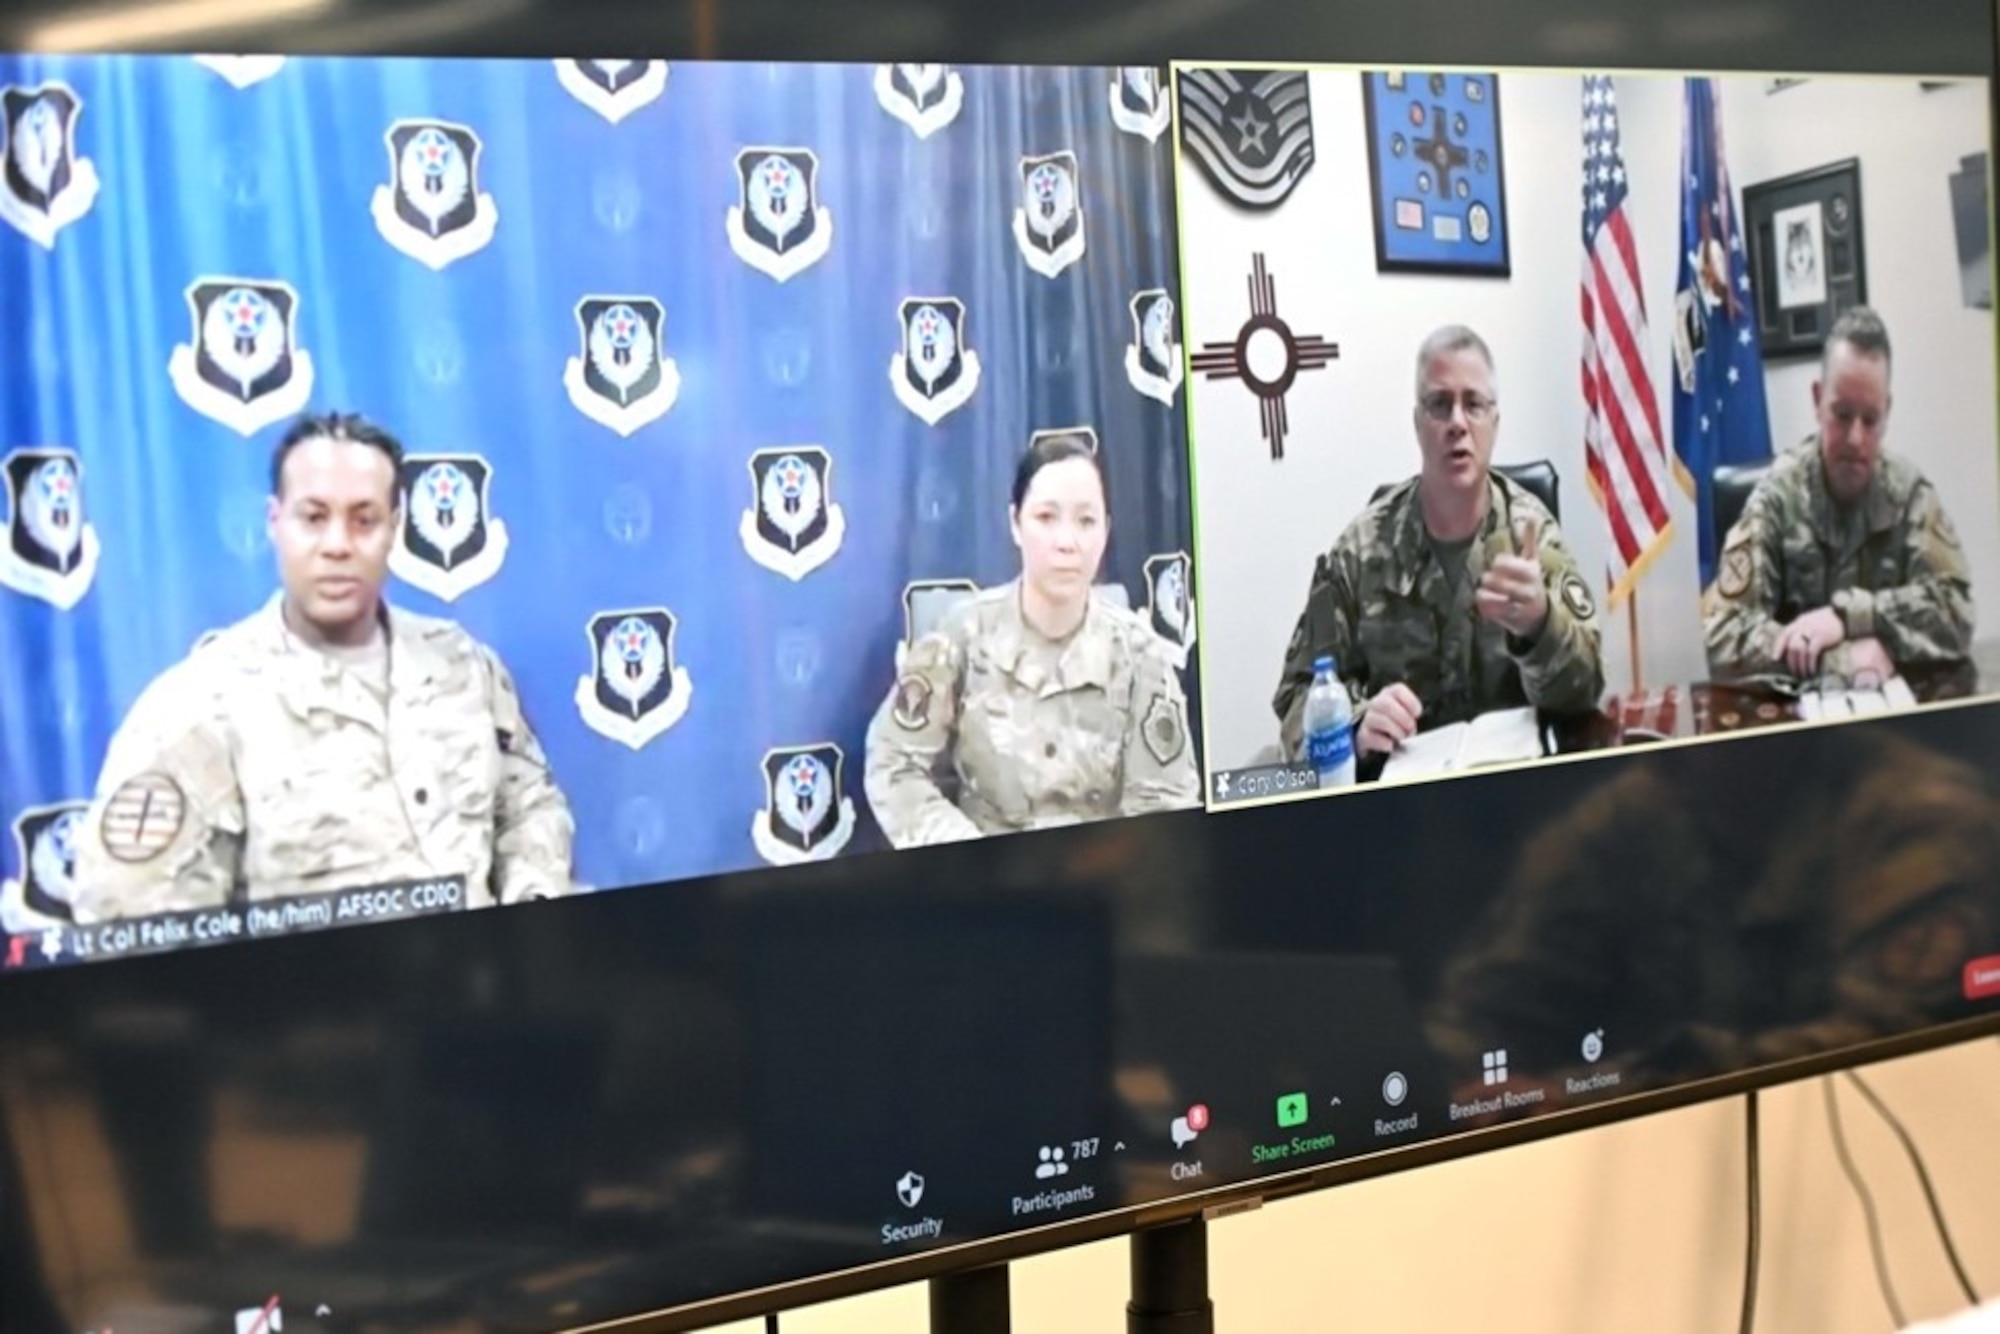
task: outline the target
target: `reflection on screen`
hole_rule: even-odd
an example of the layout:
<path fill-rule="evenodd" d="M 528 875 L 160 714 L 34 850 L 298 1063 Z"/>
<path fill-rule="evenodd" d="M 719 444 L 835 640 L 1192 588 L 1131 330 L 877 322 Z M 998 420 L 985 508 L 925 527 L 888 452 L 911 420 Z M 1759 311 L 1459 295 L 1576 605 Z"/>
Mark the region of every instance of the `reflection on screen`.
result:
<path fill-rule="evenodd" d="M 577 61 L 19 57 L 0 62 L 12 152 L 0 204 L 0 260 L 35 292 L 21 336 L 2 350 L 8 526 L 0 609 L 16 668 L 0 689 L 0 811 L 15 833 L 0 914 L 14 968 L 426 914 L 1198 805 L 1193 633 L 1166 89 L 1155 71 Z"/>

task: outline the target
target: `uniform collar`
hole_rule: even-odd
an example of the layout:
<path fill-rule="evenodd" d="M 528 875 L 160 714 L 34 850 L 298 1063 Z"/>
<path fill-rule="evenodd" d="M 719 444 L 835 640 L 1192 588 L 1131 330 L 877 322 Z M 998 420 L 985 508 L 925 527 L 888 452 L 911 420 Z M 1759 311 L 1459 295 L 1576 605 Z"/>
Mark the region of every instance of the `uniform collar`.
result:
<path fill-rule="evenodd" d="M 1888 481 L 1890 459 L 1886 452 L 1879 456 L 1867 490 L 1858 506 L 1843 508 L 1835 503 L 1827 487 L 1819 433 L 1813 433 L 1801 447 L 1808 480 L 1808 490 L 1816 531 L 1823 533 L 1847 533 L 1855 525 L 1857 513 L 1864 533 L 1886 532 L 1897 526 L 1899 507 Z"/>
<path fill-rule="evenodd" d="M 1387 511 L 1382 520 L 1382 532 L 1392 555 L 1390 585 L 1397 593 L 1408 596 L 1436 563 L 1431 540 L 1423 519 L 1419 494 L 1420 481 L 1412 478 L 1386 499 Z M 1483 549 L 1496 532 L 1504 531 L 1510 522 L 1511 503 L 1498 475 L 1488 471 L 1489 506 L 1486 514 L 1470 539 L 1473 547 Z"/>
<path fill-rule="evenodd" d="M 1112 655 L 1108 621 L 1113 612 L 1093 590 L 1083 620 L 1062 647 L 1056 662 L 1055 684 L 1062 689 L 1109 685 L 1112 673 Z M 1023 671 L 1034 672 L 1033 666 L 1023 667 L 1035 647 L 1051 643 L 1025 621 L 1021 605 L 1022 586 L 1018 579 L 1006 585 L 993 649 L 996 662 L 1009 674 L 1032 688 L 1041 688 L 1044 682 L 1025 680 Z"/>
<path fill-rule="evenodd" d="M 383 723 L 380 704 L 337 659 L 300 639 L 286 623 L 283 615 L 284 595 L 282 590 L 271 597 L 256 618 L 255 643 L 259 649 L 277 661 L 281 692 L 288 707 L 302 718 L 314 709 L 329 709 L 377 727 Z M 422 692 L 436 678 L 438 662 L 426 643 L 419 620 L 383 601 L 379 610 L 389 642 L 390 699 L 407 700 Z"/>

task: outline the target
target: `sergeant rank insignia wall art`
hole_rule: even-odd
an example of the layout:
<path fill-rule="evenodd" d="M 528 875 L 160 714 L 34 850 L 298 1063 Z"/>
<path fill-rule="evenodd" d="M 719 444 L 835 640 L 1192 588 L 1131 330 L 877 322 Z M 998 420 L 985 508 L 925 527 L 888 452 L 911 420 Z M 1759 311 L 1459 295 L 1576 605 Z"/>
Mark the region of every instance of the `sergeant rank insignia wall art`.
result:
<path fill-rule="evenodd" d="M 1185 69 L 1178 72 L 1182 146 L 1208 181 L 1224 199 L 1243 209 L 1260 212 L 1276 209 L 1288 199 L 1315 162 L 1314 131 L 1308 78 L 1304 72 L 1216 69 Z"/>
<path fill-rule="evenodd" d="M 819 161 L 814 151 L 800 147 L 748 147 L 738 152 L 736 162 L 740 202 L 728 210 L 725 226 L 733 252 L 745 263 L 780 282 L 787 282 L 826 256 L 833 240 L 833 215 L 820 201 Z"/>
<path fill-rule="evenodd" d="M 0 585 L 67 611 L 74 607 L 90 588 L 101 555 L 98 533 L 87 520 L 82 488 L 82 468 L 76 452 L 67 449 L 39 448 L 12 451 L 1 460 L 8 501 L 6 545 L 0 552 Z"/>
<path fill-rule="evenodd" d="M 963 79 L 958 71 L 945 64 L 885 64 L 877 66 L 874 78 L 874 90 L 879 105 L 911 130 L 920 139 L 928 138 L 952 123 L 962 108 L 964 97 Z"/>
<path fill-rule="evenodd" d="M 626 437 L 663 416 L 676 402 L 682 381 L 676 361 L 665 355 L 665 311 L 658 298 L 636 295 L 596 295 L 583 297 L 574 311 L 581 345 L 580 354 L 567 360 L 563 383 L 573 406 L 590 419 Z"/>
<path fill-rule="evenodd" d="M 850 841 L 856 822 L 854 802 L 844 793 L 844 753 L 838 745 L 823 743 L 816 745 L 773 749 L 762 760 L 767 803 L 752 822 L 751 835 L 758 854 L 771 865 L 788 866 L 829 859 L 839 854 Z"/>
<path fill-rule="evenodd" d="M 624 59 L 556 59 L 554 63 L 558 80 L 571 95 L 612 124 L 617 124 L 636 111 L 656 101 L 663 95 L 668 83 L 669 65 L 665 61 Z"/>
<path fill-rule="evenodd" d="M 1068 149 L 1049 154 L 1022 158 L 1019 165 L 1020 205 L 1015 212 L 1013 230 L 1021 254 L 1031 270 L 1051 280 L 1082 259 L 1086 250 L 1085 219 L 1077 155 Z"/>
<path fill-rule="evenodd" d="M 390 570 L 404 581 L 449 603 L 491 579 L 501 568 L 509 544 L 506 524 L 490 511 L 492 467 L 482 455 L 468 454 L 407 455 L 402 465 L 403 517 L 390 558 Z"/>
<path fill-rule="evenodd" d="M 826 563 L 840 548 L 846 529 L 844 510 L 832 498 L 833 457 L 825 448 L 809 446 L 763 449 L 749 457 L 752 504 L 742 515 L 738 531 L 746 551 L 755 562 L 796 582 Z"/>
<path fill-rule="evenodd" d="M 664 607 L 598 612 L 585 626 L 593 669 L 578 681 L 574 698 L 583 722 L 596 733 L 637 751 L 681 721 L 691 703 L 692 683 L 686 668 L 675 663 L 676 616 Z"/>
<path fill-rule="evenodd" d="M 979 385 L 981 361 L 966 339 L 966 304 L 956 297 L 909 297 L 899 303 L 898 318 L 902 335 L 901 346 L 888 366 L 892 388 L 900 404 L 932 427 L 969 401 Z"/>
<path fill-rule="evenodd" d="M 437 271 L 485 248 L 495 236 L 500 213 L 491 195 L 480 190 L 479 175 L 483 145 L 478 135 L 468 126 L 441 120 L 409 119 L 394 122 L 384 136 L 388 152 L 390 178 L 373 195 L 372 212 L 380 234 L 396 249 Z"/>
<path fill-rule="evenodd" d="M 8 85 L 0 88 L 0 220 L 46 249 L 53 250 L 59 233 L 89 213 L 101 187 L 93 162 L 77 153 L 77 126 L 84 109 L 83 100 L 66 83 L 52 81 L 33 86 Z"/>
<path fill-rule="evenodd" d="M 300 347 L 296 330 L 301 297 L 289 284 L 266 279 L 208 276 L 199 278 L 185 290 L 192 323 L 192 341 L 175 347 L 169 359 L 169 374 L 178 396 L 197 412 L 246 436 L 301 414 L 309 403 L 315 381 L 312 357 Z"/>

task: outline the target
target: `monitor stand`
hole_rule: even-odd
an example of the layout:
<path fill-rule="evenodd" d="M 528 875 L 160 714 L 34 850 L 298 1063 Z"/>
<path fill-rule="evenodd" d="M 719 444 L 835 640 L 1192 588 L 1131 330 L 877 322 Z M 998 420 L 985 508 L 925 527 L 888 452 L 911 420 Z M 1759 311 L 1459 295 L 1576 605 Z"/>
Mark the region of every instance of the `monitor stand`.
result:
<path fill-rule="evenodd" d="M 1127 1334 L 1215 1334 L 1214 1309 L 1208 1294 L 1206 1222 L 1198 1217 L 1187 1221 L 1141 1230 L 1131 1236 L 1131 1297 L 1127 1306 Z M 1009 1274 L 1005 1263 L 936 1277 L 929 1281 L 930 1334 L 1009 1334 L 1011 1316 Z"/>

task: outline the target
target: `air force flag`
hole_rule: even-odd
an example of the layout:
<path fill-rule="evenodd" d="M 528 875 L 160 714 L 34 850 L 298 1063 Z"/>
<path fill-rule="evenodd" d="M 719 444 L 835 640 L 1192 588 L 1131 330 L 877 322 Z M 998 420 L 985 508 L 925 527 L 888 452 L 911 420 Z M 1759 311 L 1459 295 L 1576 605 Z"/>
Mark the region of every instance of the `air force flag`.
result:
<path fill-rule="evenodd" d="M 437 271 L 488 246 L 496 231 L 499 212 L 491 196 L 479 190 L 481 141 L 471 128 L 442 120 L 410 120 L 395 121 L 384 135 L 390 162 L 390 182 L 376 188 L 371 208 L 380 234 L 395 248 Z"/>
<path fill-rule="evenodd" d="M 491 464 L 478 454 L 406 455 L 402 470 L 402 524 L 389 560 L 391 570 L 402 580 L 449 603 L 493 577 L 501 568 L 508 546 L 507 527 L 490 511 Z"/>
<path fill-rule="evenodd" d="M 1024 259 L 1033 271 L 1052 279 L 1083 257 L 1085 250 L 1084 216 L 1076 155 L 1065 149 L 1053 154 L 1023 158 L 1019 164 L 1021 203 L 1014 216 L 1014 234 Z"/>
<path fill-rule="evenodd" d="M 288 283 L 210 275 L 196 280 L 185 291 L 192 322 L 192 342 L 175 346 L 169 360 L 169 375 L 179 396 L 191 408 L 247 437 L 272 424 L 297 416 L 309 403 L 314 381 L 313 359 L 298 346 L 296 330 L 299 296 Z"/>
<path fill-rule="evenodd" d="M 575 310 L 581 343 L 580 356 L 568 358 L 563 381 L 571 402 L 584 415 L 626 437 L 664 415 L 675 403 L 682 380 L 675 360 L 664 355 L 664 307 L 658 299 L 646 296 L 601 295 L 584 297 Z"/>
<path fill-rule="evenodd" d="M 962 76 L 948 64 L 882 64 L 875 70 L 874 89 L 878 103 L 893 116 L 911 129 L 920 139 L 928 137 L 950 124 L 962 109 L 964 90 Z"/>
<path fill-rule="evenodd" d="M 782 283 L 789 280 L 829 253 L 834 225 L 830 211 L 818 203 L 818 159 L 811 150 L 794 147 L 767 148 L 754 147 L 741 150 L 736 158 L 740 203 L 727 211 L 727 231 L 732 249 L 744 262 Z"/>
<path fill-rule="evenodd" d="M 4 458 L 4 478 L 9 502 L 5 549 L 0 551 L 0 585 L 67 610 L 75 606 L 90 588 L 100 556 L 99 536 L 86 519 L 81 486 L 81 466 L 76 454 L 69 449 L 41 448 L 13 451 Z"/>
<path fill-rule="evenodd" d="M 746 551 L 755 562 L 796 582 L 824 564 L 839 550 L 845 533 L 845 514 L 832 498 L 832 456 L 819 446 L 759 450 L 750 457 L 752 505 L 742 516 L 738 531 Z"/>
<path fill-rule="evenodd" d="M 637 751 L 676 724 L 687 713 L 692 689 L 688 672 L 674 662 L 675 615 L 663 607 L 603 612 L 592 617 L 586 627 L 593 669 L 578 681 L 574 698 L 584 723 L 595 732 Z"/>
<path fill-rule="evenodd" d="M 8 86 L 0 89 L 0 140 L 4 140 L 4 165 L 0 165 L 0 219 L 46 249 L 53 249 L 58 233 L 88 213 L 100 189 L 93 162 L 76 155 L 76 125 L 83 109 L 82 99 L 65 83 L 49 82 L 34 87 Z"/>
<path fill-rule="evenodd" d="M 889 374 L 894 393 L 903 406 L 932 427 L 969 400 L 980 383 L 980 357 L 967 343 L 965 331 L 966 313 L 964 302 L 954 297 L 910 297 L 900 302 L 898 313 L 903 345 L 890 361 Z"/>
<path fill-rule="evenodd" d="M 777 749 L 766 753 L 763 763 L 767 804 L 752 822 L 751 836 L 759 855 L 772 865 L 783 866 L 826 860 L 839 854 L 849 842 L 855 825 L 855 805 L 843 791 L 844 753 L 838 745 L 825 744 Z"/>

